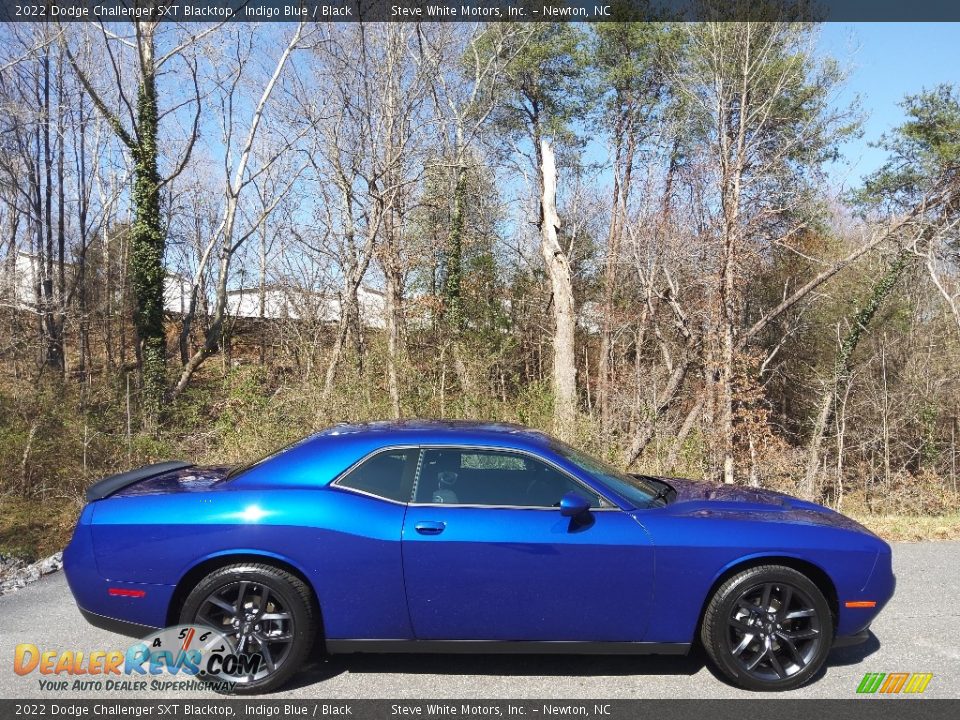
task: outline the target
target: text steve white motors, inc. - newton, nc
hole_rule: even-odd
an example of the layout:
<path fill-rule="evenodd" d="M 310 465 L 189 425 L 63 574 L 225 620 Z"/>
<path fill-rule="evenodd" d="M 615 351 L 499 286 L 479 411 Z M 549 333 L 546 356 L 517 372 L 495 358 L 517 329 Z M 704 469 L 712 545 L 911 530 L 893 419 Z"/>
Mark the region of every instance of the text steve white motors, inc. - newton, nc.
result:
<path fill-rule="evenodd" d="M 390 19 L 408 19 L 412 20 L 431 19 L 496 19 L 509 18 L 514 20 L 548 18 L 558 19 L 573 18 L 599 18 L 611 16 L 611 5 L 596 5 L 591 8 L 584 6 L 575 7 L 569 6 L 543 6 L 536 8 L 519 6 L 493 7 L 447 4 L 440 4 L 411 7 L 403 5 L 390 5 Z"/>

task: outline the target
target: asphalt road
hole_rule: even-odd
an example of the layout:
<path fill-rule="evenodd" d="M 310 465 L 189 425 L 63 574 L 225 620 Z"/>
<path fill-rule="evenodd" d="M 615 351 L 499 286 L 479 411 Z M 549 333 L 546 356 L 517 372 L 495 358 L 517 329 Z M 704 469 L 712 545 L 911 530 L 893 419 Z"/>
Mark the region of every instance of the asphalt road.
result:
<path fill-rule="evenodd" d="M 271 699 L 453 698 L 518 699 L 725 698 L 758 696 L 730 687 L 714 675 L 698 653 L 689 657 L 567 656 L 474 656 L 454 655 L 342 656 L 316 662 L 304 669 L 284 691 L 270 695 Z M 935 674 L 924 696 L 960 698 L 960 645 L 957 641 L 960 618 L 960 541 L 894 545 L 894 567 L 899 582 L 896 595 L 874 624 L 872 638 L 858 647 L 835 649 L 819 679 L 789 694 L 794 697 L 851 698 L 865 672 L 929 672 Z M 77 611 L 62 573 L 56 573 L 12 594 L 0 598 L 0 698 L 45 697 L 53 701 L 64 694 L 40 691 L 37 672 L 21 678 L 13 672 L 14 645 L 28 641 L 44 649 L 68 650 L 125 649 L 131 640 L 90 627 Z M 123 692 L 74 693 L 65 697 L 124 698 Z M 188 697 L 217 697 L 200 690 Z M 183 692 L 169 695 L 185 700 Z M 144 698 L 143 692 L 126 696 Z"/>

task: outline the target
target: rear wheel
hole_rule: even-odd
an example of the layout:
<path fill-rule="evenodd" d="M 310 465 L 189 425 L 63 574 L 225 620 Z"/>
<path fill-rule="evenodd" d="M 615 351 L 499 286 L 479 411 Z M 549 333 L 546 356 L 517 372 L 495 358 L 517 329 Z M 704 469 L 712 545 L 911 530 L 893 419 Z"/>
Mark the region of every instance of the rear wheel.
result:
<path fill-rule="evenodd" d="M 717 590 L 706 609 L 701 630 L 703 645 L 714 666 L 734 684 L 750 690 L 771 691 L 789 690 L 801 686 L 820 670 L 829 653 L 833 636 L 833 617 L 824 595 L 809 578 L 792 568 L 770 565 L 751 568 L 731 577 Z"/>
<path fill-rule="evenodd" d="M 181 611 L 180 621 L 212 627 L 231 639 L 238 653 L 258 657 L 256 671 L 237 678 L 234 692 L 241 694 L 269 692 L 281 686 L 300 668 L 310 653 L 317 630 L 317 613 L 310 590 L 298 577 L 271 565 L 246 563 L 227 566 L 214 571 L 201 580 L 188 596 Z"/>

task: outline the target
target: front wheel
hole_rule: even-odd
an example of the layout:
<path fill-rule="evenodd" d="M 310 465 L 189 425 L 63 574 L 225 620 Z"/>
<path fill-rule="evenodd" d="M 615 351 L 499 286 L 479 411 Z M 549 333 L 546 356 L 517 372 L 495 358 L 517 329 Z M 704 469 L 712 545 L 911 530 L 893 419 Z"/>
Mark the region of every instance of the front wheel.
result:
<path fill-rule="evenodd" d="M 309 654 L 317 632 L 318 613 L 309 588 L 297 577 L 272 565 L 254 563 L 225 566 L 210 573 L 190 592 L 181 611 L 180 622 L 203 625 L 214 628 L 232 640 L 238 652 L 257 657 L 256 671 L 237 679 L 233 692 L 244 694 L 269 692 L 281 686 L 302 666 Z"/>
<path fill-rule="evenodd" d="M 809 578 L 792 568 L 770 565 L 750 568 L 733 576 L 721 585 L 707 605 L 701 629 L 701 638 L 705 649 L 714 666 L 731 682 L 748 690 L 777 691 L 798 688 L 819 671 L 829 654 L 833 636 L 833 617 L 823 593 Z"/>

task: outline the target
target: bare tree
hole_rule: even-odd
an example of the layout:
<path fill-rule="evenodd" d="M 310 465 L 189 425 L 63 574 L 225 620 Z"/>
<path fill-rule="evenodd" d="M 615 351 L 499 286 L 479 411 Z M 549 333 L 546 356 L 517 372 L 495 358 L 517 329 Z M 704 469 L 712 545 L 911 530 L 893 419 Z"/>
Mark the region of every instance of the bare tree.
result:
<path fill-rule="evenodd" d="M 715 183 L 711 229 L 718 250 L 709 331 L 706 336 L 707 382 L 710 388 L 707 412 L 716 419 L 714 466 L 727 484 L 735 481 L 734 377 L 743 318 L 743 292 L 739 277 L 753 254 L 769 244 L 787 243 L 807 223 L 802 211 L 807 199 L 804 179 L 816 174 L 817 166 L 826 158 L 829 147 L 846 128 L 841 124 L 847 116 L 829 106 L 829 90 L 839 80 L 834 66 L 817 64 L 811 44 L 811 27 L 800 24 L 754 23 L 708 23 L 689 28 L 690 64 L 679 80 L 682 93 L 695 109 L 692 118 L 707 128 L 709 167 Z"/>
<path fill-rule="evenodd" d="M 99 51 L 94 51 L 92 38 L 75 53 L 64 27 L 59 25 L 60 44 L 81 84 L 100 113 L 132 156 L 134 164 L 133 206 L 135 216 L 131 231 L 131 280 L 135 301 L 133 321 L 137 336 L 137 354 L 141 369 L 143 412 L 146 427 L 155 431 L 166 386 L 166 341 L 164 329 L 164 285 L 166 274 L 164 263 L 166 236 L 161 209 L 162 188 L 179 175 L 189 162 L 199 131 L 201 104 L 196 62 L 184 51 L 218 27 L 210 26 L 197 35 L 175 37 L 167 51 L 157 55 L 157 36 L 160 29 L 160 20 L 138 20 L 132 22 L 132 37 L 119 36 L 102 24 L 98 25 Z M 193 80 L 194 95 L 190 101 L 195 105 L 192 127 L 181 155 L 164 177 L 160 174 L 161 146 L 160 125 L 165 116 L 174 110 L 162 110 L 157 77 L 173 61 L 182 61 Z M 108 88 L 94 81 L 100 75 L 89 70 L 95 56 L 100 62 L 105 56 L 112 71 Z M 123 66 L 133 65 L 136 99 L 131 100 Z"/>
<path fill-rule="evenodd" d="M 201 255 L 191 290 L 190 306 L 183 320 L 182 336 L 187 336 L 196 313 L 202 277 L 216 249 L 218 262 L 212 318 L 201 345 L 188 359 L 171 393 L 175 397 L 185 389 L 193 375 L 203 362 L 221 347 L 228 308 L 228 292 L 233 258 L 246 241 L 257 232 L 285 193 L 297 180 L 304 166 L 289 171 L 286 185 L 277 188 L 273 199 L 263 205 L 242 231 L 238 231 L 238 214 L 242 195 L 262 175 L 270 170 L 309 129 L 307 125 L 279 140 L 276 146 L 266 148 L 257 167 L 251 167 L 255 146 L 268 103 L 291 57 L 302 41 L 305 26 L 302 22 L 297 25 L 279 56 L 246 123 L 246 132 L 240 143 L 235 161 L 231 152 L 237 121 L 233 111 L 235 95 L 243 75 L 243 62 L 237 65 L 223 84 L 225 88 L 223 125 L 225 134 L 224 143 L 229 150 L 225 155 L 224 202 L 220 223 Z M 237 36 L 238 49 L 246 45 L 247 54 L 252 50 L 250 39 Z"/>

